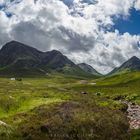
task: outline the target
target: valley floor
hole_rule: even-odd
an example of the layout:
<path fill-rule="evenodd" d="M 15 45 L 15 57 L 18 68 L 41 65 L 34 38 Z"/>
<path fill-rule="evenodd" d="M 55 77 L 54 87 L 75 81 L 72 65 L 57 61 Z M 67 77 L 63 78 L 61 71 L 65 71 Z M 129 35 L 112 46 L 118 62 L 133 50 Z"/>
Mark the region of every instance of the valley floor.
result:
<path fill-rule="evenodd" d="M 136 103 L 138 106 L 140 103 L 140 73 L 132 73 L 121 76 L 118 76 L 103 78 L 96 80 L 90 80 L 81 78 L 67 77 L 61 75 L 49 76 L 45 78 L 23 78 L 22 81 L 13 81 L 9 78 L 1 78 L 0 81 L 0 140 L 68 140 L 136 140 L 140 140 L 140 129 L 130 129 L 129 119 L 127 117 L 127 104 L 119 101 L 124 100 L 128 102 Z"/>

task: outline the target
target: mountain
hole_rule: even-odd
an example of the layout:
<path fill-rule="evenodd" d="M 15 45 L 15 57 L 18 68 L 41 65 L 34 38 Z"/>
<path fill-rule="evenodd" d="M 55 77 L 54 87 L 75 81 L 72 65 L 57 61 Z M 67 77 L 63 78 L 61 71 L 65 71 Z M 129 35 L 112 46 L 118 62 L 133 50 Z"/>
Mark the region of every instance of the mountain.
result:
<path fill-rule="evenodd" d="M 85 63 L 82 63 L 78 64 L 79 67 L 86 72 L 94 75 L 100 76 L 102 75 L 93 68 L 93 67 Z"/>
<path fill-rule="evenodd" d="M 65 67 L 66 66 L 72 67 L 76 65 L 75 64 L 60 52 L 56 50 L 54 50 L 44 53 L 43 58 L 41 61 L 40 65 L 44 67 L 44 66 L 50 69 L 61 70 L 61 68 Z"/>
<path fill-rule="evenodd" d="M 42 56 L 42 52 L 41 52 L 36 49 L 23 44 L 15 41 L 12 41 L 4 45 L 0 51 L 0 67 L 4 67 L 12 64 L 15 64 L 22 60 L 22 61 L 25 60 L 23 61 L 29 60 L 33 62 L 30 62 L 30 64 L 31 66 L 37 64 L 35 63 L 39 63 L 41 59 L 40 59 Z"/>
<path fill-rule="evenodd" d="M 55 50 L 54 50 L 47 52 L 42 52 L 34 48 L 16 41 L 12 41 L 4 45 L 0 51 L 0 75 L 19 76 L 43 75 L 46 75 L 46 73 L 54 72 L 58 72 L 69 75 L 86 76 L 91 76 L 91 74 L 87 73 L 80 68 L 65 56 L 60 52 Z"/>
<path fill-rule="evenodd" d="M 112 71 L 108 74 L 111 75 L 123 73 L 127 72 L 140 71 L 140 59 L 135 56 L 134 56 L 131 58 L 120 66 L 121 67 L 116 68 Z"/>

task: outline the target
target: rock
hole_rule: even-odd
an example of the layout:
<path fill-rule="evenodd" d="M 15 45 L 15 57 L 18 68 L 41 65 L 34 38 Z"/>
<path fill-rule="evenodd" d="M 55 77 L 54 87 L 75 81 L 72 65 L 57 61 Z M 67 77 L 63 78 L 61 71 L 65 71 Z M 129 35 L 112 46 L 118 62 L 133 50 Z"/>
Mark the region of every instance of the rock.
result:
<path fill-rule="evenodd" d="M 23 132 L 23 135 L 21 136 L 26 137 L 29 135 L 26 131 L 24 134 Z"/>
<path fill-rule="evenodd" d="M 0 136 L 4 137 L 5 138 L 9 136 L 9 135 L 13 133 L 13 130 L 11 126 L 2 121 L 0 121 Z M 4 140 L 5 140 L 5 139 L 4 138 Z"/>
<path fill-rule="evenodd" d="M 41 132 L 46 133 L 50 132 L 49 131 L 49 126 L 47 125 L 42 125 L 40 129 L 41 129 Z"/>
<path fill-rule="evenodd" d="M 81 92 L 81 94 L 89 94 L 86 92 Z"/>
<path fill-rule="evenodd" d="M 115 100 L 122 100 L 126 98 L 126 96 L 124 95 L 118 95 L 113 98 Z"/>
<path fill-rule="evenodd" d="M 133 102 L 130 104 L 135 105 L 137 105 Z"/>
<path fill-rule="evenodd" d="M 6 122 L 0 121 L 0 122 L 0 126 L 3 126 L 7 127 L 10 126 L 5 123 Z"/>

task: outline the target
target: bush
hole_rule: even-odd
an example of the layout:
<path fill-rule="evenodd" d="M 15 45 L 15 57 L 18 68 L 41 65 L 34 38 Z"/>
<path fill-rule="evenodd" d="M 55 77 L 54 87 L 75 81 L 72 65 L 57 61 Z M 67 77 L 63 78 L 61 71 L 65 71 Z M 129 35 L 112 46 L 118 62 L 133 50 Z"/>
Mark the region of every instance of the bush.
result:
<path fill-rule="evenodd" d="M 16 81 L 22 81 L 22 78 L 16 78 Z"/>

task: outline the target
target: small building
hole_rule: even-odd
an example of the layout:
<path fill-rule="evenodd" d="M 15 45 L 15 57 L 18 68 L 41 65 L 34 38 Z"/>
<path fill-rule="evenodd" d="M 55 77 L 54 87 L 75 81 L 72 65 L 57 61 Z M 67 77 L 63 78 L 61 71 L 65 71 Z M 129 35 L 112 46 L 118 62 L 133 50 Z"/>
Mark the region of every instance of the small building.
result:
<path fill-rule="evenodd" d="M 17 79 L 15 78 L 10 78 L 11 81 L 15 81 Z"/>

